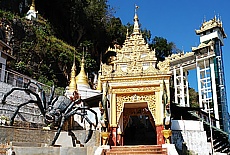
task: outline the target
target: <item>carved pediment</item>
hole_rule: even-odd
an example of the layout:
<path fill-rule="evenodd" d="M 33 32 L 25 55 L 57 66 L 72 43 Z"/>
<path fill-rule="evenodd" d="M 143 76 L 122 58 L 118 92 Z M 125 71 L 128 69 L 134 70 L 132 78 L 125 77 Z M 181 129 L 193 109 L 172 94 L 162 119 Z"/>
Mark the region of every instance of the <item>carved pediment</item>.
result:
<path fill-rule="evenodd" d="M 166 60 L 159 62 L 158 65 L 157 65 L 160 71 L 167 72 L 170 70 L 170 62 L 167 58 Z"/>
<path fill-rule="evenodd" d="M 104 64 L 102 66 L 102 75 L 107 75 L 111 73 L 112 73 L 113 69 L 113 66 Z"/>

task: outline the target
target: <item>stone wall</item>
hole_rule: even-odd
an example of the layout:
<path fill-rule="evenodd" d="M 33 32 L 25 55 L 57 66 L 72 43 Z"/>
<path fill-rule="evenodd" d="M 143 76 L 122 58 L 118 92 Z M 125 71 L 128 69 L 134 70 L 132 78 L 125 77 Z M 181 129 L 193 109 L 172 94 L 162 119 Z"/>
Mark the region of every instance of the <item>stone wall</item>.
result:
<path fill-rule="evenodd" d="M 41 143 L 45 143 L 50 144 L 52 139 L 53 136 L 54 138 L 54 132 L 47 130 L 31 129 L 20 128 L 5 126 L 0 126 L 0 143 L 4 144 L 6 143 L 10 144 L 9 143 L 13 141 L 18 142 L 26 142 Z"/>
<path fill-rule="evenodd" d="M 69 148 L 65 147 L 64 148 L 62 147 L 14 147 L 13 150 L 14 151 L 16 155 L 77 155 L 90 155 L 94 154 L 94 151 L 92 152 L 89 151 L 89 148 L 85 148 L 75 147 L 74 148 L 68 147 Z"/>
<path fill-rule="evenodd" d="M 23 142 L 40 143 L 50 145 L 55 135 L 56 130 L 45 130 L 39 129 L 25 128 L 21 128 L 6 126 L 0 126 L 0 144 L 8 144 L 13 141 L 14 142 Z M 73 131 L 78 140 L 85 146 L 99 146 L 100 144 L 100 135 L 99 131 L 94 131 L 92 137 L 88 143 L 84 144 L 84 141 L 88 131 L 84 130 L 76 130 L 74 131 Z"/>
<path fill-rule="evenodd" d="M 27 101 L 31 99 L 35 99 L 33 95 L 29 95 L 22 91 L 14 91 L 11 95 L 7 97 L 6 104 L 1 104 L 1 100 L 2 100 L 4 94 L 12 89 L 12 85 L 7 84 L 3 82 L 0 82 L 0 116 L 2 116 L 3 115 L 8 117 L 9 119 L 13 114 L 13 113 L 18 105 Z M 16 116 L 15 120 L 27 122 L 36 123 L 43 123 L 43 117 L 38 107 L 34 104 L 28 104 L 24 106 L 19 110 L 19 114 Z"/>

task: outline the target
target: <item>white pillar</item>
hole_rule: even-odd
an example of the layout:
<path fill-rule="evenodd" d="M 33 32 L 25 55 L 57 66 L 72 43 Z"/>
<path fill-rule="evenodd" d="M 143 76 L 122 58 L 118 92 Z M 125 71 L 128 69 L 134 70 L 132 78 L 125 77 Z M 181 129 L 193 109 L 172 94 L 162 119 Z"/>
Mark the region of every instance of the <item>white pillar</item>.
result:
<path fill-rule="evenodd" d="M 189 93 L 188 84 L 189 86 L 188 82 L 188 78 L 187 71 L 185 73 L 186 87 L 186 94 L 187 100 L 185 105 L 187 106 L 185 107 L 190 107 L 189 98 Z"/>
<path fill-rule="evenodd" d="M 214 64 L 212 61 L 210 65 L 211 73 L 212 91 L 212 95 L 214 107 L 214 111 L 215 117 L 217 120 L 219 120 L 218 104 L 217 99 L 216 85 L 215 80 L 215 73 Z M 219 128 L 220 128 L 220 126 L 219 122 L 220 121 L 216 121 L 216 127 Z"/>
<path fill-rule="evenodd" d="M 177 84 L 178 86 L 177 82 L 177 78 L 176 69 L 175 66 L 173 71 L 174 75 L 174 85 L 175 93 L 174 91 L 175 98 L 174 96 L 175 100 L 174 98 L 176 104 L 177 102 L 178 104 L 178 94 L 177 93 L 178 91 Z"/>
<path fill-rule="evenodd" d="M 197 78 L 198 85 L 198 89 L 199 103 L 200 107 L 203 107 L 202 103 L 202 99 L 201 88 L 201 84 L 200 75 L 201 77 L 200 72 L 200 67 L 198 62 L 196 62 Z"/>
<path fill-rule="evenodd" d="M 184 85 L 184 81 L 183 68 L 184 67 L 180 66 L 180 106 L 186 107 L 185 106 L 185 100 Z"/>

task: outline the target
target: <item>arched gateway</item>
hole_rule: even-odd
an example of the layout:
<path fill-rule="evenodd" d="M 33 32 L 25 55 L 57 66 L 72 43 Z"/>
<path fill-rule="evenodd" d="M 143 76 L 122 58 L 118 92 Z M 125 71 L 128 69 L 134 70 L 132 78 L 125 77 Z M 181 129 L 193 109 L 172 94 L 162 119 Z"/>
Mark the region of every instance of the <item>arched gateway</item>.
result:
<path fill-rule="evenodd" d="M 164 139 L 161 131 L 164 129 L 163 123 L 166 113 L 165 105 L 169 104 L 169 80 L 171 76 L 171 72 L 169 70 L 169 62 L 167 61 L 159 62 L 157 65 L 157 60 L 155 56 L 155 51 L 150 49 L 148 45 L 145 41 L 140 32 L 138 16 L 135 13 L 134 22 L 134 28 L 132 33 L 130 36 L 128 33 L 124 44 L 122 47 L 115 46 L 115 48 L 109 48 L 106 54 L 109 58 L 107 64 L 102 64 L 99 77 L 99 87 L 101 83 L 103 87 L 103 103 L 106 113 L 104 118 L 108 123 L 107 130 L 110 134 L 110 138 L 109 145 L 125 145 L 125 143 L 129 137 L 127 137 L 127 132 L 130 134 L 127 130 L 131 125 L 139 125 L 138 128 L 140 128 L 140 125 L 144 125 L 149 131 L 149 126 L 155 133 L 155 140 L 156 144 L 164 144 Z M 164 95 L 168 98 L 163 98 Z M 134 120 L 136 123 L 132 124 Z"/>

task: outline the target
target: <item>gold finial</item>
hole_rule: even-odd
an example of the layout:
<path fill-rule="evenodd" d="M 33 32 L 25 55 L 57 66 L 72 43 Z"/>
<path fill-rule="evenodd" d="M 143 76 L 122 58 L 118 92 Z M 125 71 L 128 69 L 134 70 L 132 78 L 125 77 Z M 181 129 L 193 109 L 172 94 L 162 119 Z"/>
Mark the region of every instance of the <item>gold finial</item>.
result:
<path fill-rule="evenodd" d="M 137 10 L 139 9 L 139 5 L 138 7 L 135 3 L 135 14 L 137 14 Z"/>
<path fill-rule="evenodd" d="M 216 15 L 215 15 L 213 20 L 216 21 L 217 21 Z"/>
<path fill-rule="evenodd" d="M 213 21 L 216 21 L 216 11 L 214 9 L 214 16 Z"/>
<path fill-rule="evenodd" d="M 71 71 L 71 77 L 69 86 L 69 90 L 73 91 L 77 90 L 77 85 L 75 80 L 76 72 L 75 58 L 75 54 L 74 56 L 74 60 L 73 65 Z"/>
<path fill-rule="evenodd" d="M 134 21 L 138 21 L 137 10 L 139 7 L 140 6 L 135 5 L 135 12 Z"/>
<path fill-rule="evenodd" d="M 86 75 L 84 68 L 85 63 L 84 56 L 82 59 L 81 65 L 81 69 L 79 74 L 77 75 L 76 79 L 76 83 L 79 84 L 85 85 L 89 87 L 88 78 Z"/>
<path fill-rule="evenodd" d="M 128 31 L 128 27 L 127 29 L 126 37 L 127 39 L 129 34 Z"/>
<path fill-rule="evenodd" d="M 140 30 L 139 26 L 139 22 L 138 24 L 139 20 L 137 14 L 137 9 L 140 7 L 136 5 L 135 6 L 135 11 L 134 22 L 134 26 L 133 33 L 140 33 L 140 32 L 139 28 Z"/>
<path fill-rule="evenodd" d="M 32 0 L 32 3 L 30 7 L 30 10 L 36 11 L 35 8 L 35 0 Z"/>

